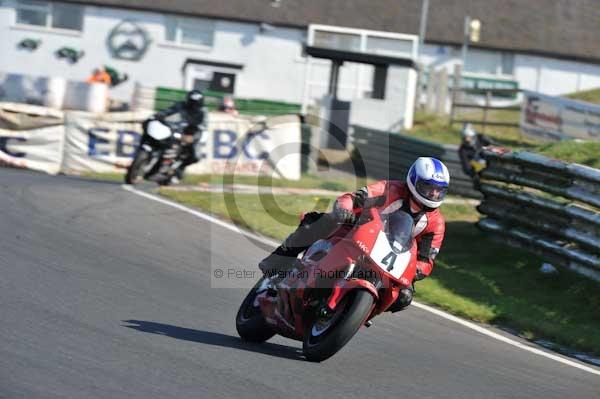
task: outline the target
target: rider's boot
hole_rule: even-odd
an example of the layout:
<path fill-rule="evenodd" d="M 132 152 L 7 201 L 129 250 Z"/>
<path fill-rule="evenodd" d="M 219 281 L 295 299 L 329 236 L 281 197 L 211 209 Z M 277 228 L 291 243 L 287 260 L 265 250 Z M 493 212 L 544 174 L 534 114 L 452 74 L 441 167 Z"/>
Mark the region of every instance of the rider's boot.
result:
<path fill-rule="evenodd" d="M 183 165 L 180 165 L 182 166 L 178 167 L 174 174 L 171 178 L 171 183 L 173 184 L 177 184 L 183 180 L 185 167 L 187 166 Z"/>
<path fill-rule="evenodd" d="M 175 173 L 171 179 L 171 183 L 178 183 L 183 180 L 186 167 L 197 162 L 199 158 L 198 157 L 195 152 L 195 144 L 193 145 L 185 145 L 182 150 L 181 158 L 181 162 L 180 166 L 176 169 Z"/>
<path fill-rule="evenodd" d="M 334 221 L 329 214 L 325 214 L 314 212 L 306 215 L 296 230 L 287 237 L 282 244 L 278 247 L 268 256 L 259 263 L 259 267 L 262 272 L 266 274 L 289 269 L 295 264 L 298 255 L 319 239 L 325 238 L 330 235 L 336 226 Z"/>
<path fill-rule="evenodd" d="M 266 276 L 272 276 L 282 271 L 288 270 L 295 264 L 298 255 L 308 247 L 295 247 L 290 245 L 293 244 L 293 236 L 297 233 L 297 229 L 278 247 L 269 255 L 259 263 L 259 268 Z"/>
<path fill-rule="evenodd" d="M 169 181 L 170 184 L 179 184 L 181 182 L 181 178 L 179 177 L 177 173 L 173 174 L 175 175 L 172 175 Z"/>

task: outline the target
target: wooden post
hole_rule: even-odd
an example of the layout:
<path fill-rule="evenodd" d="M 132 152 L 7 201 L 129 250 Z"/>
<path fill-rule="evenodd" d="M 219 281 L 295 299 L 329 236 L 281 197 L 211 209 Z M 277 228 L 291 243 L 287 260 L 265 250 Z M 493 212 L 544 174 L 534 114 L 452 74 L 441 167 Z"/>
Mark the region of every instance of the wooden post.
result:
<path fill-rule="evenodd" d="M 459 101 L 459 92 L 461 88 L 462 70 L 460 64 L 455 64 L 454 68 L 453 77 L 453 82 L 451 106 L 450 117 L 449 122 L 451 127 L 454 121 L 455 109 L 455 103 Z"/>
<path fill-rule="evenodd" d="M 427 84 L 426 113 L 430 113 L 434 112 L 435 102 L 435 95 L 436 77 L 435 70 L 432 68 L 429 69 Z"/>
<path fill-rule="evenodd" d="M 420 110 L 421 109 L 420 100 L 421 99 L 422 89 L 424 75 L 423 71 L 424 67 L 423 63 L 417 62 L 417 81 L 415 93 L 414 111 L 416 112 Z"/>
<path fill-rule="evenodd" d="M 491 98 L 492 94 L 491 90 L 487 90 L 486 93 L 486 97 L 485 106 L 483 110 L 484 114 L 483 115 L 483 124 L 482 133 L 485 133 L 487 124 L 488 114 L 488 110 L 491 104 Z"/>
<path fill-rule="evenodd" d="M 448 90 L 448 74 L 446 68 L 442 68 L 438 73 L 436 79 L 437 84 L 436 97 L 436 113 L 442 115 L 446 114 L 446 105 Z"/>
<path fill-rule="evenodd" d="M 522 124 L 522 119 L 524 116 L 522 115 L 523 111 L 523 103 L 521 103 L 520 106 L 521 106 L 521 110 L 519 112 L 519 120 L 517 128 L 519 133 L 519 143 L 522 144 L 523 144 L 524 138 L 522 128 L 521 122 Z M 516 89 L 515 92 L 517 96 L 521 91 L 520 89 Z M 524 97 L 523 95 L 523 99 L 524 101 Z"/>

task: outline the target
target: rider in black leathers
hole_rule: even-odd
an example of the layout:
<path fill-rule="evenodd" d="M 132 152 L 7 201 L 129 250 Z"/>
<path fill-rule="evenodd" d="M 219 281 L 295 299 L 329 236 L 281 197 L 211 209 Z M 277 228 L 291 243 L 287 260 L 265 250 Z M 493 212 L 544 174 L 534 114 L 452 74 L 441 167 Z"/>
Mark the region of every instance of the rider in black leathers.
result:
<path fill-rule="evenodd" d="M 175 103 L 174 105 L 155 114 L 154 118 L 160 121 L 164 121 L 174 115 L 179 114 L 181 120 L 188 124 L 183 131 L 184 135 L 193 135 L 193 143 L 188 144 L 184 139 L 183 142 L 181 157 L 183 162 L 177 171 L 177 175 L 172 179 L 175 183 L 183 177 L 184 169 L 189 165 L 199 161 L 201 157 L 200 141 L 202 134 L 206 129 L 208 120 L 208 113 L 204 105 L 204 96 L 200 90 L 192 90 L 186 95 L 186 100 Z"/>
<path fill-rule="evenodd" d="M 464 173 L 471 177 L 475 177 L 477 173 L 471 164 L 471 161 L 477 160 L 481 157 L 481 153 L 484 147 L 492 145 L 495 145 L 494 141 L 487 136 L 478 133 L 472 128 L 471 124 L 464 124 L 461 134 L 462 136 L 462 141 L 458 151 L 461 164 Z"/>

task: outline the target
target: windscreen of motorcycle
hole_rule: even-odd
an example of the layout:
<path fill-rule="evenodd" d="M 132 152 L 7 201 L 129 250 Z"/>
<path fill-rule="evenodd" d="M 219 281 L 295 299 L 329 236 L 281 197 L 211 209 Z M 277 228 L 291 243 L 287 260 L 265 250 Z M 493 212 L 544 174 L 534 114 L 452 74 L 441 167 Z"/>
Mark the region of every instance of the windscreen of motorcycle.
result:
<path fill-rule="evenodd" d="M 156 140 L 163 140 L 171 136 L 171 129 L 167 126 L 160 122 L 155 120 L 148 123 L 147 132 L 149 136 Z"/>
<path fill-rule="evenodd" d="M 379 232 L 376 240 L 370 255 L 372 259 L 381 269 L 390 274 L 399 280 L 410 263 L 412 254 L 410 250 L 413 242 L 412 236 L 414 223 L 412 218 L 406 212 L 398 211 L 390 214 L 382 215 L 383 229 Z"/>
<path fill-rule="evenodd" d="M 410 250 L 413 240 L 414 219 L 404 211 L 397 211 L 387 214 L 382 214 L 381 217 L 383 225 L 383 229 L 391 246 L 395 252 L 400 253 Z"/>

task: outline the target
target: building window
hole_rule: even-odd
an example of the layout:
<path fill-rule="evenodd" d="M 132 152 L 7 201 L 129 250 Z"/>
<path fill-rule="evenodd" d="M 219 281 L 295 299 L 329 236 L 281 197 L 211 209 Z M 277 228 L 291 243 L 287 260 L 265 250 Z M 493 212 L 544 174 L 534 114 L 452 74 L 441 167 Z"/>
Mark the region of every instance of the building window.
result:
<path fill-rule="evenodd" d="M 502 55 L 502 74 L 505 75 L 511 75 L 511 77 L 514 73 L 514 55 L 513 53 L 509 53 L 503 52 Z"/>
<path fill-rule="evenodd" d="M 360 51 L 361 37 L 359 34 L 345 33 L 316 30 L 314 34 L 314 46 L 319 47 L 340 50 L 359 52 Z"/>
<path fill-rule="evenodd" d="M 498 52 L 475 49 L 469 49 L 467 56 L 467 62 L 465 68 L 465 71 L 478 74 L 495 75 L 512 76 L 514 72 L 514 54 L 507 52 Z"/>
<path fill-rule="evenodd" d="M 494 75 L 498 74 L 498 70 L 500 63 L 499 52 L 494 52 L 476 49 L 469 49 L 465 67 L 466 72 L 481 74 Z"/>
<path fill-rule="evenodd" d="M 166 21 L 166 41 L 182 45 L 189 45 L 207 47 L 212 47 L 214 39 L 214 21 L 207 19 L 179 17 L 168 17 Z"/>
<path fill-rule="evenodd" d="M 81 31 L 83 27 L 83 6 L 79 5 L 44 1 L 32 0 L 18 0 L 16 8 L 16 24 L 68 30 Z"/>
<path fill-rule="evenodd" d="M 394 38 L 377 37 L 369 36 L 367 38 L 366 49 L 369 53 L 393 56 L 412 56 L 412 52 L 414 44 L 411 40 L 402 40 Z"/>

